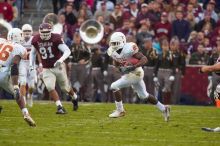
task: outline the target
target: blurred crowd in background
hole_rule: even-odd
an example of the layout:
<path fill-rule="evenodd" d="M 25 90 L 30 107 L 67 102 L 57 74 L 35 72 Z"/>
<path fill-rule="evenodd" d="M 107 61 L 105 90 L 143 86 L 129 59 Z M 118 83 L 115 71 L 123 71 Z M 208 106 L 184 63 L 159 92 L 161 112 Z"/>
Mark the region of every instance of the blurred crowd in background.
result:
<path fill-rule="evenodd" d="M 71 51 L 71 55 L 66 63 L 67 65 L 68 76 L 71 82 L 72 86 L 76 88 L 80 96 L 80 101 L 103 102 L 114 102 L 113 98 L 109 88 L 112 82 L 119 78 L 121 75 L 113 65 L 111 59 L 107 56 L 106 52 L 108 48 L 108 39 L 113 31 L 119 31 L 124 33 L 127 38 L 127 42 L 136 42 L 140 50 L 148 59 L 148 63 L 143 67 L 145 72 L 144 80 L 147 86 L 147 91 L 152 94 L 156 95 L 163 103 L 176 104 L 180 104 L 180 99 L 181 79 L 184 75 L 186 65 L 198 65 L 213 64 L 218 60 L 220 49 L 220 21 L 219 17 L 220 7 L 220 1 L 216 0 L 99 0 L 50 0 L 53 7 L 53 13 L 58 15 L 59 22 L 63 27 L 62 35 L 65 42 L 69 47 Z M 81 24 L 90 19 L 95 19 L 104 26 L 104 38 L 97 44 L 93 45 L 89 45 L 82 41 L 79 31 Z M 28 8 L 28 4 L 33 0 L 26 0 L 22 1 L 16 0 L 0 0 L 0 16 L 10 23 L 14 27 L 18 27 L 17 18 L 22 8 Z M 124 89 L 124 101 L 129 103 L 140 102 L 133 91 L 129 89 Z M 37 83 L 36 99 L 48 99 L 47 93 L 44 91 L 45 87 L 40 79 Z M 213 91 L 220 78 L 215 74 L 210 74 L 209 79 L 213 81 Z M 63 96 L 67 101 L 68 97 Z M 171 98 L 162 98 L 166 96 Z M 169 99 L 164 102 L 163 99 Z M 43 19 L 41 18 L 33 18 L 36 19 Z M 211 92 L 210 96 L 213 96 Z"/>

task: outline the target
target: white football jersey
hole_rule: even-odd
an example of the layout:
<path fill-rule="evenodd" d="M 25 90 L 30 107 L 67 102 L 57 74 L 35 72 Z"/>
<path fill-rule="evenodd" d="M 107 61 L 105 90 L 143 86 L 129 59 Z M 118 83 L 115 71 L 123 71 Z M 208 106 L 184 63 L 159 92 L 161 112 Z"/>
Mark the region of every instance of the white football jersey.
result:
<path fill-rule="evenodd" d="M 0 68 L 2 72 L 9 71 L 13 62 L 13 58 L 17 55 L 18 55 L 22 58 L 27 55 L 26 50 L 22 45 L 15 43 L 10 42 L 4 39 L 0 39 L 0 66 L 1 66 Z"/>
<path fill-rule="evenodd" d="M 31 36 L 31 38 L 27 41 L 24 40 L 21 45 L 25 48 L 26 48 L 27 54 L 27 58 L 29 61 L 29 57 L 31 50 L 32 46 L 32 42 L 31 44 L 33 36 Z"/>
<path fill-rule="evenodd" d="M 120 63 L 124 63 L 125 62 L 129 59 L 136 53 L 139 51 L 139 50 L 136 44 L 131 42 L 127 43 L 123 46 L 123 47 L 120 53 L 117 52 L 119 51 L 116 51 L 112 50 L 111 46 L 108 50 L 108 55 L 112 57 L 113 59 L 114 60 Z"/>

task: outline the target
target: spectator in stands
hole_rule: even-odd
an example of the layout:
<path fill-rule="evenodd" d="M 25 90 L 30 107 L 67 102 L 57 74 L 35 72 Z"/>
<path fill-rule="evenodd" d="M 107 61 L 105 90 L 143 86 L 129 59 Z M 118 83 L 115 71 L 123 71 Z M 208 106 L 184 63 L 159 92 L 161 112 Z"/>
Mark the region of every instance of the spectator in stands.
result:
<path fill-rule="evenodd" d="M 140 28 L 140 25 L 145 22 L 142 21 L 144 21 L 148 18 L 149 18 L 147 11 L 148 13 L 148 5 L 146 3 L 142 3 L 140 12 L 137 14 L 137 16 L 135 24 L 137 28 Z"/>
<path fill-rule="evenodd" d="M 205 52 L 209 54 L 211 54 L 213 49 L 213 47 L 211 45 L 209 37 L 205 37 L 204 39 L 204 43 L 203 43 L 205 48 Z"/>
<path fill-rule="evenodd" d="M 65 9 L 64 14 L 66 18 L 64 19 L 66 19 L 66 23 L 72 25 L 74 25 L 77 21 L 76 17 L 73 12 L 74 11 L 73 6 L 72 4 L 68 3 L 65 5 Z"/>
<path fill-rule="evenodd" d="M 205 37 L 210 37 L 210 39 L 213 31 L 213 26 L 212 28 L 211 23 L 206 23 L 203 27 L 201 31 L 203 32 Z"/>
<path fill-rule="evenodd" d="M 209 56 L 205 51 L 204 45 L 203 44 L 199 44 L 197 48 L 197 51 L 193 53 L 192 53 L 191 57 L 189 61 L 189 64 L 196 65 L 203 65 L 207 64 Z"/>
<path fill-rule="evenodd" d="M 120 6 L 121 5 L 117 4 L 116 3 L 114 11 L 110 14 L 110 24 L 111 22 L 113 24 L 113 28 L 116 29 L 120 28 L 121 26 L 122 28 L 123 23 L 123 19 L 122 15 L 123 13 L 120 8 Z"/>
<path fill-rule="evenodd" d="M 155 1 L 151 1 L 148 6 L 148 13 L 147 11 L 148 15 L 149 20 L 150 19 L 152 27 L 153 25 L 154 27 L 154 24 L 160 21 L 160 15 L 162 11 L 161 12 L 161 8 L 160 5 L 156 2 Z"/>
<path fill-rule="evenodd" d="M 188 17 L 188 14 L 192 14 L 194 19 L 196 20 L 194 20 L 196 24 L 197 23 L 202 19 L 202 17 L 203 13 L 201 12 L 202 13 L 198 13 L 194 10 L 194 6 L 193 3 L 188 3 L 186 8 L 187 14 Z"/>
<path fill-rule="evenodd" d="M 102 24 L 103 26 L 105 22 L 105 21 L 104 17 L 102 15 L 98 15 L 100 16 L 97 16 L 96 20 Z"/>
<path fill-rule="evenodd" d="M 98 9 L 96 11 L 94 15 L 97 20 L 98 16 L 103 16 L 104 20 L 108 22 L 109 22 L 109 17 L 111 13 L 111 12 L 106 9 L 106 2 L 104 1 L 101 2 L 101 7 Z"/>
<path fill-rule="evenodd" d="M 179 1 L 180 0 L 171 0 L 170 4 L 169 4 L 168 8 L 167 12 L 168 10 L 168 19 L 170 23 L 175 20 L 176 20 L 176 18 L 175 14 L 177 10 L 178 7 L 181 7 L 182 10 L 182 6 L 180 6 Z"/>
<path fill-rule="evenodd" d="M 125 19 L 124 21 L 123 19 L 123 26 L 120 28 L 119 28 L 115 30 L 123 33 L 126 35 L 130 34 L 131 32 L 130 26 L 130 22 L 129 19 Z"/>
<path fill-rule="evenodd" d="M 189 35 L 191 31 L 189 22 L 183 19 L 183 13 L 182 11 L 178 11 L 177 10 L 176 15 L 177 20 L 173 21 L 172 24 L 172 36 L 177 36 L 180 41 L 182 42 L 186 42 L 188 39 Z"/>
<path fill-rule="evenodd" d="M 195 29 L 197 32 L 202 31 L 202 29 L 204 26 L 205 25 L 208 23 L 210 23 L 212 28 L 214 28 L 216 25 L 216 23 L 214 19 L 212 18 L 211 17 L 211 13 L 207 11 L 204 13 L 204 19 L 199 22 L 199 23 L 195 25 Z"/>
<path fill-rule="evenodd" d="M 124 13 L 125 12 L 130 10 L 130 0 L 121 0 L 121 2 L 118 2 L 122 4 L 121 6 Z"/>
<path fill-rule="evenodd" d="M 194 34 L 197 34 L 195 39 L 192 39 L 188 44 L 187 54 L 188 53 L 190 55 L 195 52 L 196 52 L 199 44 L 203 44 L 204 42 L 205 37 L 203 32 L 199 32 Z"/>
<path fill-rule="evenodd" d="M 130 4 L 129 5 L 130 7 L 129 11 L 124 11 L 123 15 L 123 19 L 129 19 L 131 17 L 135 17 L 136 18 L 138 14 L 139 10 L 138 9 L 137 4 L 135 0 L 130 0 Z"/>
<path fill-rule="evenodd" d="M 155 37 L 159 39 L 161 38 L 159 37 L 164 37 L 164 36 L 170 40 L 171 36 L 172 28 L 171 24 L 168 22 L 168 14 L 165 12 L 164 11 L 161 15 L 161 19 L 160 22 L 156 23 L 154 29 L 155 33 Z"/>
<path fill-rule="evenodd" d="M 203 10 L 201 6 L 199 5 L 198 0 L 189 0 L 188 3 L 191 3 L 193 5 L 194 11 L 194 15 L 200 15 L 198 14 L 203 13 Z"/>
<path fill-rule="evenodd" d="M 66 23 L 65 17 L 66 18 L 64 14 L 60 14 L 59 16 L 58 14 L 58 22 L 61 26 L 62 30 L 61 29 L 61 34 L 63 38 L 65 43 L 67 43 L 69 39 L 68 36 L 68 27 L 70 27 L 70 25 Z"/>
<path fill-rule="evenodd" d="M 216 43 L 217 37 L 219 37 L 220 35 L 220 27 L 216 27 L 213 31 L 212 35 L 210 39 L 211 46 L 217 46 Z"/>
<path fill-rule="evenodd" d="M 66 0 L 52 0 L 53 8 L 53 12 L 56 14 L 58 14 L 58 12 L 62 7 L 63 9 L 65 2 L 66 4 Z M 58 3 L 59 3 L 59 4 L 58 5 Z M 58 6 L 59 6 L 59 7 L 58 8 Z"/>
<path fill-rule="evenodd" d="M 91 15 L 89 16 L 86 9 L 82 9 L 80 8 L 78 13 L 78 17 L 83 17 L 85 21 L 86 20 L 90 19 L 94 16 Z"/>
<path fill-rule="evenodd" d="M 12 6 L 13 14 L 13 18 L 11 22 L 11 23 L 13 27 L 17 27 L 18 23 L 17 25 L 18 21 L 18 17 L 19 13 L 18 15 L 18 9 L 16 5 L 14 4 L 16 4 L 14 0 L 7 0 L 7 3 Z"/>
<path fill-rule="evenodd" d="M 112 0 L 98 0 L 96 6 L 96 10 L 98 10 L 101 6 L 103 2 L 104 2 L 106 6 L 106 10 L 110 12 L 112 12 L 114 9 L 114 2 L 113 4 Z"/>
<path fill-rule="evenodd" d="M 155 31 L 151 30 L 151 26 L 150 21 L 151 20 L 147 19 L 143 21 L 142 22 L 141 26 L 137 33 L 136 38 L 137 40 L 137 44 L 141 49 L 143 46 L 145 38 L 153 38 L 154 36 L 154 32 Z"/>
<path fill-rule="evenodd" d="M 211 19 L 212 17 L 215 21 L 216 23 L 219 19 L 219 16 L 218 15 L 215 11 L 214 8 L 215 10 L 215 2 L 214 1 L 210 1 L 207 5 L 206 10 L 207 12 L 211 13 Z"/>
<path fill-rule="evenodd" d="M 109 46 L 108 43 L 109 38 L 113 31 L 113 29 L 111 27 L 109 22 L 105 22 L 104 27 L 104 35 L 102 39 L 99 43 L 100 47 L 99 49 L 100 49 L 102 53 L 106 53 L 107 50 Z"/>
<path fill-rule="evenodd" d="M 10 3 L 5 2 L 5 0 L 0 0 L 0 17 L 3 17 L 6 21 L 11 22 L 12 21 L 14 16 L 13 17 L 14 12 L 13 14 L 13 9 L 12 5 L 8 4 Z"/>
<path fill-rule="evenodd" d="M 83 16 L 85 20 L 93 18 L 93 15 L 91 11 L 88 7 L 87 3 L 86 2 L 82 2 L 80 5 L 78 16 L 79 17 Z"/>
<path fill-rule="evenodd" d="M 194 13 L 191 13 L 187 12 L 186 17 L 186 22 L 187 20 L 190 24 L 190 29 L 193 30 L 196 24 L 196 19 L 194 15 L 192 14 Z"/>

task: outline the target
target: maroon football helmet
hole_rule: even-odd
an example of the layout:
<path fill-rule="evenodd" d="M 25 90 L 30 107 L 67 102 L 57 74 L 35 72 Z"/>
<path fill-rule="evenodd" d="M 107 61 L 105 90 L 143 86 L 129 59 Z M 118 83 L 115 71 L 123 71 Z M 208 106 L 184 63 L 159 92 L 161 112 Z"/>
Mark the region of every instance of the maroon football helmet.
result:
<path fill-rule="evenodd" d="M 51 24 L 47 23 L 42 23 L 39 27 L 40 38 L 43 40 L 49 40 L 51 38 L 52 26 Z"/>

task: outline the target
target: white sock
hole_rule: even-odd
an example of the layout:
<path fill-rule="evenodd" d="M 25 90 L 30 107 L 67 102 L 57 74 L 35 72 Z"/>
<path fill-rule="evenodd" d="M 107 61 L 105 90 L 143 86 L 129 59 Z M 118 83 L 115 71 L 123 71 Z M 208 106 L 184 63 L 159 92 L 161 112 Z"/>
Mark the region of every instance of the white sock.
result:
<path fill-rule="evenodd" d="M 164 110 L 165 112 L 165 106 L 163 104 L 158 101 L 156 105 L 156 106 L 159 110 L 163 112 Z"/>
<path fill-rule="evenodd" d="M 71 95 L 72 99 L 76 100 L 77 98 L 77 94 L 75 92 L 73 96 L 72 97 Z"/>
<path fill-rule="evenodd" d="M 28 108 L 24 108 L 21 110 L 23 115 L 29 114 L 28 110 L 26 109 Z"/>
<path fill-rule="evenodd" d="M 62 107 L 61 101 L 59 100 L 58 100 L 55 102 L 56 106 L 61 106 Z"/>
<path fill-rule="evenodd" d="M 117 110 L 120 111 L 124 111 L 123 105 L 121 100 L 120 102 L 115 101 L 116 107 Z"/>

